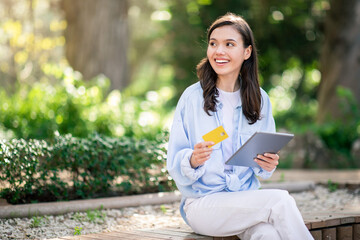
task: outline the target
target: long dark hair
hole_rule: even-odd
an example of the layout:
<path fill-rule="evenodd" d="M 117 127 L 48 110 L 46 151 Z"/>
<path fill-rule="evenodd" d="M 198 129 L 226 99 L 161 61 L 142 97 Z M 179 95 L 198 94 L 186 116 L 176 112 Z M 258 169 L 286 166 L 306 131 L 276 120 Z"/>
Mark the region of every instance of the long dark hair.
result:
<path fill-rule="evenodd" d="M 241 17 L 231 13 L 227 13 L 227 14 L 217 19 L 209 28 L 207 32 L 207 40 L 209 43 L 210 36 L 214 29 L 222 26 L 229 25 L 239 32 L 244 43 L 244 47 L 246 48 L 251 45 L 252 49 L 251 56 L 243 62 L 238 79 L 240 88 L 240 92 L 242 103 L 242 109 L 245 116 L 249 123 L 252 124 L 260 119 L 261 103 L 261 95 L 258 77 L 258 69 L 257 52 L 252 31 L 246 21 Z M 197 66 L 197 75 L 200 81 L 201 87 L 203 88 L 204 106 L 204 111 L 210 116 L 210 111 L 215 112 L 216 108 L 217 98 L 219 94 L 216 87 L 217 75 L 211 66 L 208 58 L 203 58 Z"/>

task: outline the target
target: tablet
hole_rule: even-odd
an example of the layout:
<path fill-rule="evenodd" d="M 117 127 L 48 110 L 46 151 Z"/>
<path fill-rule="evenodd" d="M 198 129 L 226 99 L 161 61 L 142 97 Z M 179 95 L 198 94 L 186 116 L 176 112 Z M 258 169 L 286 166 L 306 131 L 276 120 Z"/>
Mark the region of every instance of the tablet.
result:
<path fill-rule="evenodd" d="M 231 165 L 241 166 L 256 167 L 260 167 L 254 160 L 258 154 L 271 153 L 276 153 L 286 145 L 294 136 L 293 134 L 285 133 L 276 133 L 260 132 L 256 132 L 226 161 L 226 164 Z"/>

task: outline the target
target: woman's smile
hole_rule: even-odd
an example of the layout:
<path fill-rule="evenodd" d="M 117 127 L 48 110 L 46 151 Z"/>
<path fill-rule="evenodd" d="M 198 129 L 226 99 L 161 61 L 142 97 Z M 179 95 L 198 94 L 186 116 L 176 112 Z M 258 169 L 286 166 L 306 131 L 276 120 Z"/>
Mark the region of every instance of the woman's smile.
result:
<path fill-rule="evenodd" d="M 217 65 L 221 66 L 225 65 L 225 64 L 230 62 L 230 60 L 219 58 L 215 58 L 215 61 Z"/>

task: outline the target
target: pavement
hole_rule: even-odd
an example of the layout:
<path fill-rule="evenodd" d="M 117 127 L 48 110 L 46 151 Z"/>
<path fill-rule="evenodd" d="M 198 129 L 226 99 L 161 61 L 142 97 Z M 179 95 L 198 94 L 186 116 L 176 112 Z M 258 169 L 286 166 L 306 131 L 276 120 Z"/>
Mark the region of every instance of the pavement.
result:
<path fill-rule="evenodd" d="M 78 200 L 59 202 L 38 203 L 30 204 L 12 205 L 0 200 L 0 218 L 28 217 L 44 215 L 58 215 L 70 212 L 79 212 L 103 208 L 104 209 L 117 209 L 127 207 L 135 207 L 143 205 L 148 205 L 163 204 L 180 201 L 181 195 L 178 191 L 170 192 L 117 197 L 83 200 Z M 354 170 L 301 170 L 294 169 L 288 170 L 278 169 L 269 180 L 261 180 L 263 189 L 271 188 L 284 189 L 290 192 L 299 192 L 313 189 L 317 183 L 327 184 L 330 179 L 333 183 L 346 184 L 350 184 L 360 186 L 360 169 Z"/>

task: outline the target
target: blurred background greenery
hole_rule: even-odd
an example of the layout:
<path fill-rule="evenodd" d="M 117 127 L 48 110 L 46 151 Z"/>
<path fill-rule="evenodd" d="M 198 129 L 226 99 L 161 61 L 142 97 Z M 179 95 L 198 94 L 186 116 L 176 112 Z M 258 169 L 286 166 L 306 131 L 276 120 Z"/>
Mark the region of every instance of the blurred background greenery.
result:
<path fill-rule="evenodd" d="M 18 138 L 33 139 L 52 139 L 58 134 L 63 135 L 69 133 L 76 137 L 85 137 L 95 132 L 110 137 L 132 137 L 136 139 L 156 139 L 169 129 L 177 100 L 186 87 L 197 81 L 195 67 L 206 54 L 206 29 L 217 17 L 230 11 L 243 16 L 249 23 L 253 30 L 258 48 L 261 85 L 269 94 L 278 131 L 294 132 L 298 136 L 306 136 L 309 132 L 321 142 L 320 147 L 331 151 L 321 157 L 333 159 L 323 166 L 311 155 L 302 156 L 301 164 L 296 164 L 293 155 L 301 151 L 294 146 L 295 152 L 284 157 L 281 167 L 359 167 L 357 151 L 354 146 L 360 135 L 360 70 L 359 53 L 360 26 L 355 9 L 360 5 L 359 0 L 344 1 L 338 0 L 242 0 L 88 0 L 2 0 L 0 7 L 0 137 L 6 139 Z M 296 141 L 294 142 L 305 149 L 314 142 L 302 145 Z"/>

